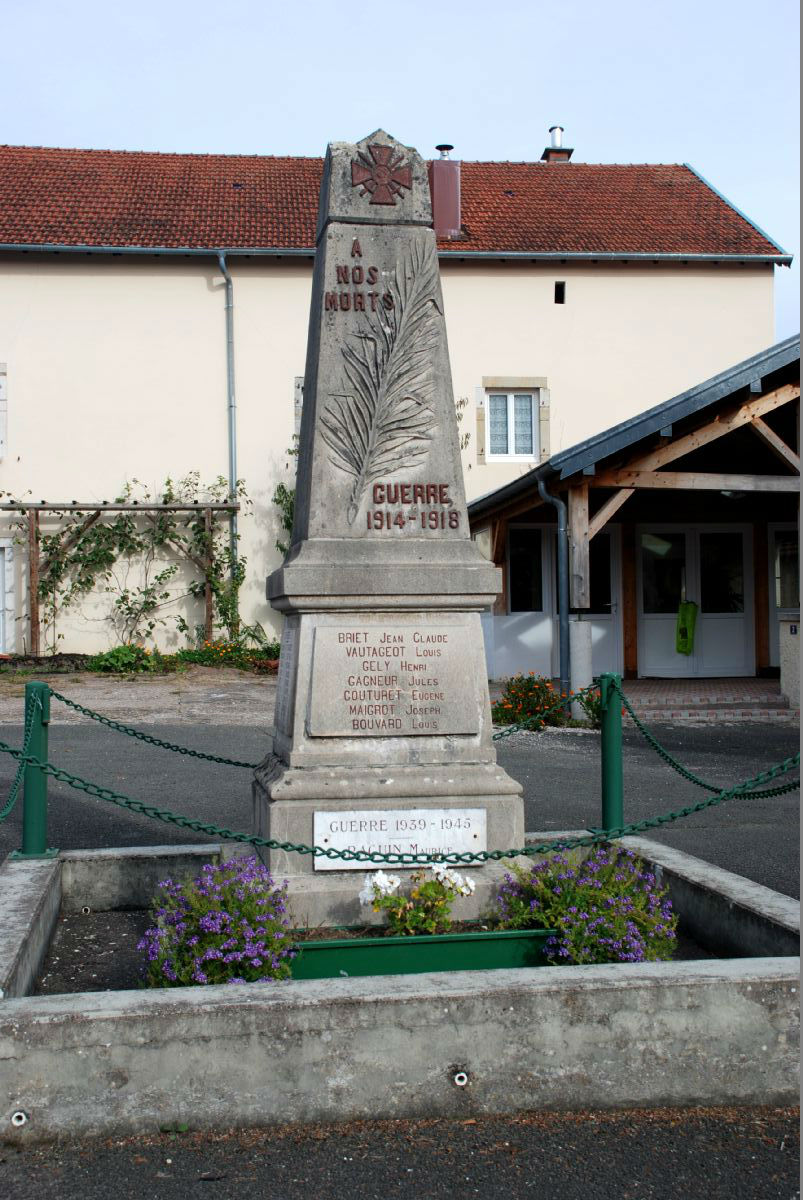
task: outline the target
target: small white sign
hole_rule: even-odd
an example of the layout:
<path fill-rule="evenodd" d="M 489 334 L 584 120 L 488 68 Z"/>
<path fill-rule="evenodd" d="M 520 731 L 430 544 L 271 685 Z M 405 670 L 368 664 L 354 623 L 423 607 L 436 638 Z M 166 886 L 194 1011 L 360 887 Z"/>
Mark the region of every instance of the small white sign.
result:
<path fill-rule="evenodd" d="M 487 849 L 487 814 L 484 808 L 357 810 L 314 813 L 314 844 L 321 847 L 378 854 L 445 854 L 483 851 Z M 382 868 L 394 872 L 401 868 L 401 864 L 374 863 L 314 857 L 314 870 L 359 870 L 368 872 Z M 416 869 L 416 864 L 409 864 L 403 869 Z M 479 867 L 483 863 L 474 863 L 471 868 Z"/>

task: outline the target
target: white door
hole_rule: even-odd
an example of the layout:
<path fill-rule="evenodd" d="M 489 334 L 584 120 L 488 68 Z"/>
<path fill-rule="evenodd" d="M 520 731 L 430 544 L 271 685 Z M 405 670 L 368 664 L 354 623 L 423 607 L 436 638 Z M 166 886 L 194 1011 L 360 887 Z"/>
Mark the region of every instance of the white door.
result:
<path fill-rule="evenodd" d="M 643 677 L 719 677 L 752 675 L 755 671 L 752 578 L 752 548 L 748 526 L 647 526 L 638 530 L 639 675 Z M 687 656 L 676 650 L 676 620 L 680 601 L 694 601 L 698 606 L 693 652 Z"/>
<path fill-rule="evenodd" d="M 589 619 L 592 625 L 592 671 L 595 676 L 602 673 L 622 671 L 620 596 L 620 530 L 615 526 L 596 535 L 589 544 L 590 602 Z"/>

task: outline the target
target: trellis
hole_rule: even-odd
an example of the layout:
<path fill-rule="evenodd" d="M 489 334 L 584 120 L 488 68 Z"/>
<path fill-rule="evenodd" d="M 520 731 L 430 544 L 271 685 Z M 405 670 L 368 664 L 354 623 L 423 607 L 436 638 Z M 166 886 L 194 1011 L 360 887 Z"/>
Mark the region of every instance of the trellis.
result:
<path fill-rule="evenodd" d="M 41 652 L 39 593 L 39 583 L 42 573 L 47 571 L 48 561 L 40 556 L 40 515 L 44 513 L 85 512 L 87 516 L 64 544 L 63 549 L 69 549 L 76 545 L 87 530 L 107 512 L 121 512 L 142 513 L 152 521 L 156 520 L 154 514 L 169 512 L 204 512 L 207 553 L 205 559 L 192 553 L 186 547 L 171 543 L 202 573 L 204 580 L 204 630 L 207 640 L 213 637 L 214 598 L 211 580 L 213 565 L 213 522 L 217 514 L 234 514 L 240 511 L 241 505 L 235 502 L 200 503 L 182 504 L 178 503 L 102 502 L 76 502 L 52 503 L 15 502 L 0 504 L 0 511 L 19 514 L 25 517 L 27 526 L 29 636 L 30 654 L 37 657 Z"/>

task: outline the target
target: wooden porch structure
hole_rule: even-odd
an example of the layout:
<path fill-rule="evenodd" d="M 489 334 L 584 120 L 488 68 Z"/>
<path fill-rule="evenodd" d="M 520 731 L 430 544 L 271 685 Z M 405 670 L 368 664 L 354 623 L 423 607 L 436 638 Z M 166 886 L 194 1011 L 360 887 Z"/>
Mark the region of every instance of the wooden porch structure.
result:
<path fill-rule="evenodd" d="M 719 512 L 724 520 L 735 520 L 730 498 L 739 499 L 741 519 L 753 526 L 756 667 L 759 672 L 768 665 L 768 616 L 767 515 L 774 501 L 780 501 L 787 519 L 798 519 L 799 507 L 790 496 L 800 492 L 799 397 L 799 339 L 793 338 L 675 398 L 555 456 L 525 476 L 468 506 L 472 532 L 484 530 L 494 563 L 505 568 L 509 525 L 532 515 L 544 503 L 538 494 L 538 479 L 568 504 L 569 602 L 573 612 L 589 612 L 591 600 L 590 542 L 615 518 L 621 529 L 622 651 L 624 674 L 632 679 L 638 673 L 638 627 L 635 524 L 639 519 L 700 521 L 700 510 Z M 495 612 L 508 612 L 507 592 L 500 596 Z"/>

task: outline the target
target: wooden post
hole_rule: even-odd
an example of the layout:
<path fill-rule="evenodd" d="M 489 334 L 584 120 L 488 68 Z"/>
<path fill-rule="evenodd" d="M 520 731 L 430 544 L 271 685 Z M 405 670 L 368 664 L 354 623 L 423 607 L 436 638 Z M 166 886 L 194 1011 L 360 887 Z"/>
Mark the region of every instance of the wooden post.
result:
<path fill-rule="evenodd" d="M 204 590 L 205 606 L 205 618 L 204 625 L 205 639 L 211 642 L 213 635 L 213 594 L 211 582 L 211 577 L 213 562 L 213 539 L 212 512 L 210 508 L 206 508 L 204 516 L 205 526 L 205 586 Z"/>
<path fill-rule="evenodd" d="M 40 627 L 39 604 L 39 513 L 34 509 L 28 509 L 28 535 L 29 569 L 28 577 L 29 597 L 30 645 L 30 654 L 37 657 L 40 653 Z"/>
<path fill-rule="evenodd" d="M 634 525 L 624 522 L 621 527 L 621 587 L 623 654 L 624 677 L 630 680 L 638 677 L 638 667 L 636 555 L 635 534 Z"/>
<path fill-rule="evenodd" d="M 491 551 L 493 564 L 502 569 L 502 589 L 495 599 L 492 611 L 494 615 L 507 615 L 507 591 L 508 569 L 507 555 L 508 533 L 508 522 L 506 518 L 499 517 L 492 527 L 492 540 Z"/>
<path fill-rule="evenodd" d="M 576 609 L 588 609 L 590 604 L 589 526 L 588 482 L 570 487 L 568 513 L 569 523 L 570 559 L 570 606 Z"/>

